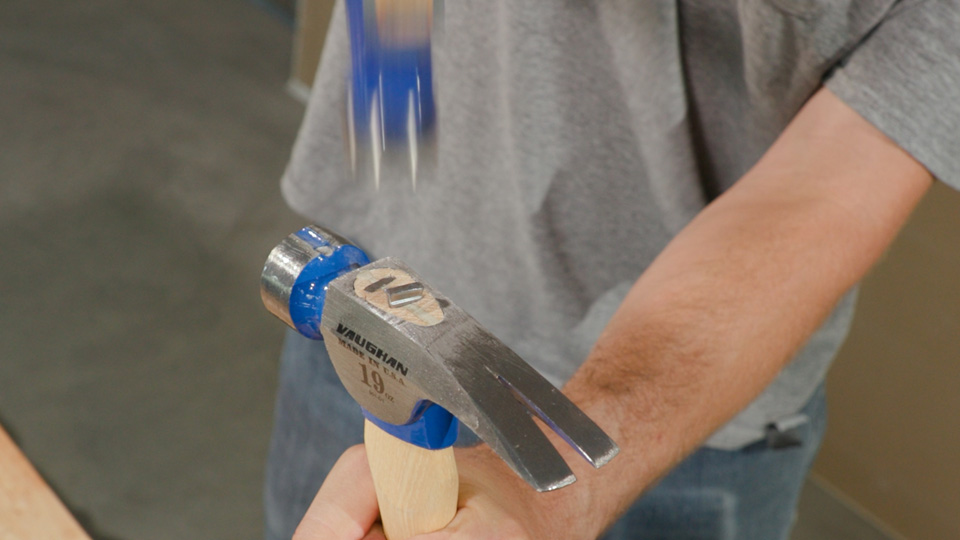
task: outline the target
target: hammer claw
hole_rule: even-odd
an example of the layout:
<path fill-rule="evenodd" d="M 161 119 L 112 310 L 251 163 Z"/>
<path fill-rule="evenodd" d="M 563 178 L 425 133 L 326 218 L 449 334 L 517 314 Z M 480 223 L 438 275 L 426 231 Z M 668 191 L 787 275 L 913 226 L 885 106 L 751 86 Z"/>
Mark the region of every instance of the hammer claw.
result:
<path fill-rule="evenodd" d="M 519 400 L 509 386 L 493 371 L 486 346 L 476 346 L 471 339 L 462 342 L 448 371 L 456 373 L 461 392 L 458 397 L 464 396 L 469 399 L 455 399 L 446 404 L 440 403 L 469 427 L 483 440 L 520 476 L 538 491 L 548 491 L 568 485 L 576 481 L 573 473 L 549 440 L 533 421 L 529 403 Z M 440 349 L 445 349 L 442 343 L 438 343 Z"/>
<path fill-rule="evenodd" d="M 482 418 L 477 434 L 492 447 L 516 473 L 538 491 L 548 491 L 560 488 L 573 483 L 576 479 L 570 468 L 532 419 L 527 408 L 513 397 L 508 389 L 496 381 L 492 381 L 499 390 L 488 392 L 489 397 L 495 398 L 477 406 Z"/>
<path fill-rule="evenodd" d="M 488 364 L 488 369 L 495 370 L 500 381 L 512 391 L 513 395 L 538 417 L 595 468 L 599 468 L 609 462 L 619 451 L 617 445 L 585 414 L 563 394 L 548 382 L 511 350 L 504 345 L 501 350 L 503 355 Z"/>

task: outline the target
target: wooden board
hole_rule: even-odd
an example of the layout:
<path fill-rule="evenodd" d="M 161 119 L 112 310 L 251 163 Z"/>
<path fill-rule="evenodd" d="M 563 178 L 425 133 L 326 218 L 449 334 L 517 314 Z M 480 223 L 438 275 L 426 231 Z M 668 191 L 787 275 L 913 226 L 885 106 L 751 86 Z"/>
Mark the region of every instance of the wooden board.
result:
<path fill-rule="evenodd" d="M 91 540 L 4 430 L 0 427 L 0 540 Z"/>

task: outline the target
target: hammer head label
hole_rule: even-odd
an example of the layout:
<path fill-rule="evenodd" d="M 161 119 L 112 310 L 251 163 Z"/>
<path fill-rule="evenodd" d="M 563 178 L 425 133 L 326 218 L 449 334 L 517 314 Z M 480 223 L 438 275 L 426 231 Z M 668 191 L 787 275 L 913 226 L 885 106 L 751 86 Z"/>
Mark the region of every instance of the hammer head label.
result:
<path fill-rule="evenodd" d="M 390 423 L 402 424 L 407 421 L 422 392 L 414 385 L 408 384 L 406 377 L 410 374 L 410 367 L 372 338 L 367 337 L 369 332 L 356 330 L 346 324 L 338 323 L 335 328 L 321 327 L 326 347 L 335 369 L 348 392 L 365 408 L 381 411 L 385 408 L 394 411 L 396 415 L 389 418 Z"/>
<path fill-rule="evenodd" d="M 352 329 L 339 322 L 337 326 L 338 341 L 342 346 L 354 349 L 358 355 L 363 356 L 364 350 L 370 358 L 383 363 L 401 374 L 405 376 L 408 372 L 408 368 L 394 357 Z"/>

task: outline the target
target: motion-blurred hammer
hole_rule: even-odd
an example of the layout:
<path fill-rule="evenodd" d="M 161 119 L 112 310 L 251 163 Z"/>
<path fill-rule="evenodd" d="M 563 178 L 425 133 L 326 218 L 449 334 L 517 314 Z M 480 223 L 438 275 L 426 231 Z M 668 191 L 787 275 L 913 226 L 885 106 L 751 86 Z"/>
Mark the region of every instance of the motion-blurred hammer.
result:
<path fill-rule="evenodd" d="M 337 374 L 352 397 L 361 405 L 365 420 L 365 441 L 385 533 L 390 540 L 400 540 L 444 527 L 456 513 L 458 480 L 451 446 L 457 438 L 458 419 L 488 444 L 515 472 L 540 492 L 559 488 L 576 481 L 571 470 L 530 416 L 536 415 L 596 468 L 605 464 L 617 454 L 618 446 L 586 415 L 488 330 L 426 283 L 401 261 L 389 257 L 372 263 L 362 251 L 335 233 L 317 226 L 309 226 L 287 237 L 269 254 L 261 278 L 261 297 L 270 311 L 307 338 L 323 339 Z"/>
<path fill-rule="evenodd" d="M 440 10 L 441 0 L 346 0 L 345 5 L 350 39 L 351 65 L 346 96 L 346 140 L 349 160 L 354 174 L 359 177 L 372 176 L 378 189 L 382 171 L 392 170 L 396 173 L 406 162 L 412 185 L 415 190 L 420 167 L 432 164 L 436 156 L 436 113 L 434 93 L 432 52 L 434 17 Z"/>

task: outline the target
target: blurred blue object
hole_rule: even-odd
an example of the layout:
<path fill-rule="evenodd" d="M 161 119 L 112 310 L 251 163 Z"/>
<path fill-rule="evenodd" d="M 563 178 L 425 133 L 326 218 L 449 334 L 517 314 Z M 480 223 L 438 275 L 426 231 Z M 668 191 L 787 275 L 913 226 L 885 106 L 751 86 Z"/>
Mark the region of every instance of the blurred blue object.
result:
<path fill-rule="evenodd" d="M 430 135 L 436 125 L 436 115 L 433 88 L 431 49 L 432 2 L 404 0 L 346 0 L 351 50 L 351 68 L 348 93 L 348 135 L 354 168 L 357 160 L 357 148 L 371 147 L 375 178 L 379 184 L 380 156 L 386 151 L 409 149 L 412 173 L 415 177 L 419 141 Z"/>

